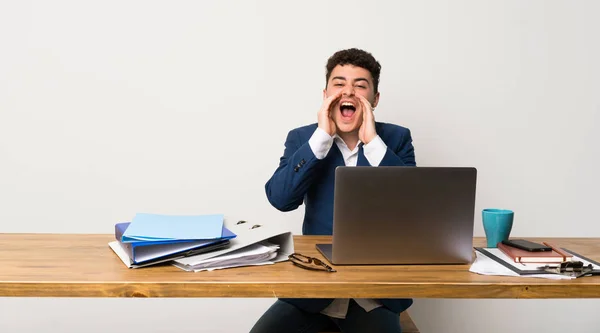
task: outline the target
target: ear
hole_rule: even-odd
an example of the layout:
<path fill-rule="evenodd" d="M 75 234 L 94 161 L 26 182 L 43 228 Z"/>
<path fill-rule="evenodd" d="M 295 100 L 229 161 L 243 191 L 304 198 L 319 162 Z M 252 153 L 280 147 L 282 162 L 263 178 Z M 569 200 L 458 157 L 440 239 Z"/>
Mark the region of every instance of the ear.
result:
<path fill-rule="evenodd" d="M 326 99 L 327 98 L 326 89 L 327 88 L 323 89 L 323 99 Z"/>
<path fill-rule="evenodd" d="M 373 100 L 372 107 L 374 108 L 376 107 L 379 101 L 380 94 L 381 93 L 377 92 L 374 97 L 374 102 Z"/>

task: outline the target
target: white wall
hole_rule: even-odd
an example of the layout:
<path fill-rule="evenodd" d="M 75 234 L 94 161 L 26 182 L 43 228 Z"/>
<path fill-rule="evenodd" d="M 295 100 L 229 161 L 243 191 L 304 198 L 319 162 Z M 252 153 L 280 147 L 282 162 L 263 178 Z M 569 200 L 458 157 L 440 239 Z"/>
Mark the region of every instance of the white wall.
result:
<path fill-rule="evenodd" d="M 277 166 L 287 130 L 316 120 L 324 82 L 324 67 L 327 57 L 341 48 L 358 47 L 371 51 L 382 63 L 381 100 L 375 119 L 402 124 L 412 129 L 419 166 L 475 166 L 479 169 L 477 211 L 485 207 L 511 208 L 517 213 L 512 236 L 547 236 L 600 237 L 596 214 L 599 152 L 600 76 L 599 1 L 498 1 L 210 1 L 0 1 L 0 9 L 0 232 L 112 233 L 114 223 L 129 220 L 137 211 L 178 214 L 215 213 L 284 223 L 299 233 L 303 210 L 284 214 L 269 206 L 264 194 L 264 184 Z M 0 298 L 0 332 L 48 332 L 52 323 L 62 332 L 104 332 L 110 330 L 140 332 L 246 332 L 273 299 L 20 299 Z M 554 332 L 585 330 L 600 323 L 595 311 L 600 303 L 594 300 L 418 300 L 410 312 L 423 332 Z M 482 237 L 480 214 L 476 215 L 475 234 Z"/>

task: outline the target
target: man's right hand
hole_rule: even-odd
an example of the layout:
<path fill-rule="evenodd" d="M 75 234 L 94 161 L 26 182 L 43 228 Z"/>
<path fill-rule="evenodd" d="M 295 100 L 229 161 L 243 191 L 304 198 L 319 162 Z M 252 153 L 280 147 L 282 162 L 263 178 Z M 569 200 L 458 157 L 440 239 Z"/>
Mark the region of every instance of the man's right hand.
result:
<path fill-rule="evenodd" d="M 342 95 L 342 90 L 328 97 L 324 98 L 323 104 L 322 104 L 321 108 L 318 113 L 318 127 L 323 130 L 331 136 L 335 134 L 337 129 L 334 121 L 332 116 L 332 112 L 331 107 L 340 99 Z"/>

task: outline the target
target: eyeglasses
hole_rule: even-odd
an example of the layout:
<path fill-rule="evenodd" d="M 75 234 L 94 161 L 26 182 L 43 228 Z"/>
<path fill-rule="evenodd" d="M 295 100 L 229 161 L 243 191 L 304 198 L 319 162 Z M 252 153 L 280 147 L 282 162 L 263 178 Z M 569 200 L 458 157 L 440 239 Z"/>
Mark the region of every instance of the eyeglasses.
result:
<path fill-rule="evenodd" d="M 294 253 L 290 255 L 289 254 L 288 258 L 293 264 L 297 266 L 305 269 L 332 272 L 336 272 L 336 270 L 319 259 L 313 257 L 309 257 L 298 253 Z"/>

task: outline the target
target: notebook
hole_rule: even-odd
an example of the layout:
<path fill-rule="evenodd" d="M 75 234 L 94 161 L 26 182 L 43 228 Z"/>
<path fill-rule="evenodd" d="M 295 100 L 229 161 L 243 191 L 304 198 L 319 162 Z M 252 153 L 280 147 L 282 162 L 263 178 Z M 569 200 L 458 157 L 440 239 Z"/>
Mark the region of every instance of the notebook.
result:
<path fill-rule="evenodd" d="M 569 253 L 564 251 L 557 247 L 551 245 L 547 243 L 542 244 L 552 247 L 553 251 L 545 251 L 533 252 L 520 249 L 506 245 L 502 243 L 498 243 L 497 248 L 516 262 L 514 263 L 560 263 L 566 261 L 571 260 L 573 256 Z"/>

